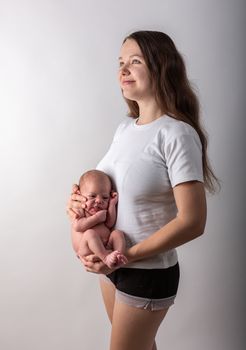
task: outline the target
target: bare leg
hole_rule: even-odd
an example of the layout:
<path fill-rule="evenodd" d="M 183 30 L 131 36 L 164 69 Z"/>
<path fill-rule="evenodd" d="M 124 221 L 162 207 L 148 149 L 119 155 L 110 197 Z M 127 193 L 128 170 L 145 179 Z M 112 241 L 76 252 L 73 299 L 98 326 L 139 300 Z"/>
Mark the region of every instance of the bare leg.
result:
<path fill-rule="evenodd" d="M 82 233 L 80 232 L 78 232 L 72 229 L 71 232 L 72 245 L 75 252 L 77 253 L 79 249 L 80 244 L 82 237 Z"/>
<path fill-rule="evenodd" d="M 114 311 L 115 297 L 115 287 L 112 283 L 105 281 L 101 278 L 100 279 L 100 285 L 103 299 L 107 314 L 111 323 L 112 323 L 113 315 Z M 156 344 L 154 341 L 154 344 L 152 348 L 152 350 L 157 350 Z"/>
<path fill-rule="evenodd" d="M 115 287 L 112 283 L 105 281 L 101 278 L 100 279 L 100 285 L 103 299 L 107 314 L 111 323 L 112 323 L 113 314 L 115 299 Z"/>
<path fill-rule="evenodd" d="M 109 240 L 108 242 L 108 246 L 113 250 L 117 250 L 123 253 L 125 252 L 126 248 L 126 244 L 124 234 L 122 231 L 118 230 L 113 230 L 110 234 Z"/>
<path fill-rule="evenodd" d="M 80 242 L 79 250 L 77 254 L 81 257 L 86 256 L 93 253 L 98 257 L 110 268 L 114 268 L 114 267 L 123 265 L 125 263 L 121 253 L 117 251 L 112 252 L 106 249 L 100 236 L 96 231 L 92 229 L 88 229 L 88 230 L 84 232 L 82 238 Z"/>
<path fill-rule="evenodd" d="M 90 254 L 94 254 L 99 257 L 102 261 L 105 261 L 105 259 L 109 253 L 109 252 L 105 247 L 101 238 L 98 233 L 95 230 L 91 229 L 87 229 L 83 234 L 83 236 L 80 242 L 80 246 L 79 248 L 78 255 L 82 256 L 86 256 Z"/>
<path fill-rule="evenodd" d="M 136 308 L 123 303 L 120 303 L 116 301 L 114 305 L 113 319 L 112 328 L 111 343 L 110 350 L 152 350 L 155 343 L 155 337 L 159 327 L 166 314 L 168 309 L 153 311 Z"/>
<path fill-rule="evenodd" d="M 109 240 L 108 243 L 107 247 L 113 250 L 110 257 L 109 255 L 107 259 L 111 259 L 110 263 L 114 266 L 119 266 L 123 265 L 127 263 L 127 260 L 123 253 L 125 252 L 126 246 L 124 235 L 122 231 L 117 230 L 113 230 L 110 234 Z"/>

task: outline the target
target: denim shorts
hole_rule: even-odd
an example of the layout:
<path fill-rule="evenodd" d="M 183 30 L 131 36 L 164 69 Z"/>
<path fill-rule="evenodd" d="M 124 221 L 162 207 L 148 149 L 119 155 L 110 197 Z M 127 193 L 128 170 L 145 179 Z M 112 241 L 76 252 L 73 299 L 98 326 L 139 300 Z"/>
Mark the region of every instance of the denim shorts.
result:
<path fill-rule="evenodd" d="M 178 288 L 180 271 L 179 270 L 179 265 L 178 263 L 173 266 L 164 269 L 147 269 L 125 268 L 119 268 L 112 273 L 106 276 L 102 276 L 103 280 L 113 284 L 116 289 L 116 295 L 117 301 L 122 302 L 134 307 L 151 310 L 159 310 L 167 308 L 173 304 L 177 293 Z"/>

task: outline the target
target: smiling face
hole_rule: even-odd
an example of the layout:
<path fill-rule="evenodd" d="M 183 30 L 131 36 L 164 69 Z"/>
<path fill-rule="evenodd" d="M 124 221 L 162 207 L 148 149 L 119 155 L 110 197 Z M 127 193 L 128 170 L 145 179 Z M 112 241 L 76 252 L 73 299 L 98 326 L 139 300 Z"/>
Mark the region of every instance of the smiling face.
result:
<path fill-rule="evenodd" d="M 106 176 L 96 176 L 90 175 L 85 178 L 80 185 L 80 190 L 81 194 L 87 198 L 86 205 L 86 211 L 91 215 L 92 215 L 101 210 L 107 209 L 109 204 L 111 188 L 111 184 L 109 180 Z"/>
<path fill-rule="evenodd" d="M 126 98 L 138 102 L 145 100 L 153 96 L 153 91 L 149 72 L 140 48 L 136 41 L 132 39 L 127 39 L 123 44 L 120 51 L 119 64 L 119 71 L 118 76 L 123 95 Z"/>

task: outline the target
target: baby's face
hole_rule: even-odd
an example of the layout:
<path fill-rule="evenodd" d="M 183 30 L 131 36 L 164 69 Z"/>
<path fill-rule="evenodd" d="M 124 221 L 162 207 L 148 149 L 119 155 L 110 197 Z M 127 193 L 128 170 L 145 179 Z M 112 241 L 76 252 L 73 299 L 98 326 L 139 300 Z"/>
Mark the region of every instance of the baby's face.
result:
<path fill-rule="evenodd" d="M 81 194 L 87 198 L 86 205 L 86 210 L 92 215 L 101 210 L 107 209 L 109 204 L 111 187 L 108 182 L 104 181 L 100 181 L 100 182 L 94 180 L 86 179 L 88 180 L 84 181 L 80 189 Z"/>

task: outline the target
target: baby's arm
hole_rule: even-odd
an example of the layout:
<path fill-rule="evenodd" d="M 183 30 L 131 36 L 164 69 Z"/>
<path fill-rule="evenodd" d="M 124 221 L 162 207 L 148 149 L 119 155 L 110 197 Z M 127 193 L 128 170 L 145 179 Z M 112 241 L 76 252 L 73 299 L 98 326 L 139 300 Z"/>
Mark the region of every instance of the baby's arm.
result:
<path fill-rule="evenodd" d="M 118 201 L 118 196 L 117 192 L 113 192 L 112 191 L 111 196 L 108 209 L 107 212 L 107 216 L 105 224 L 110 230 L 114 225 L 116 220 L 116 205 Z"/>
<path fill-rule="evenodd" d="M 89 217 L 85 217 L 85 216 L 78 219 L 75 219 L 72 223 L 72 229 L 78 232 L 84 232 L 89 229 L 100 223 L 104 222 L 106 218 L 107 211 L 106 210 L 102 210 Z"/>

